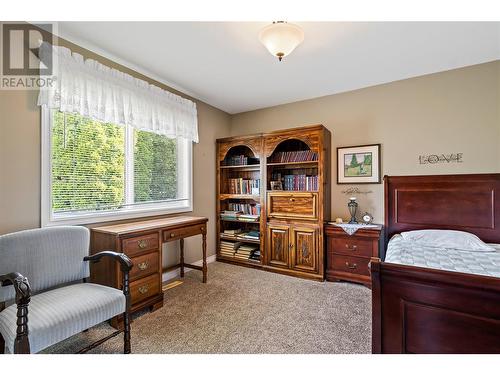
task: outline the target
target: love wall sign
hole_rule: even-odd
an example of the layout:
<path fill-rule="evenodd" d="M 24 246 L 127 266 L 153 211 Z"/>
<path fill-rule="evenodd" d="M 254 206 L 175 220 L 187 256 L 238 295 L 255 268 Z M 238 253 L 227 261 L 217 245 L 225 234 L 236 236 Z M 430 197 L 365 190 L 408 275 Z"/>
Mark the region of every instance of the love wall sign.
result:
<path fill-rule="evenodd" d="M 426 164 L 449 163 L 462 163 L 463 161 L 463 153 L 452 153 L 450 154 L 438 154 L 420 155 L 419 158 L 419 163 L 422 164 Z"/>

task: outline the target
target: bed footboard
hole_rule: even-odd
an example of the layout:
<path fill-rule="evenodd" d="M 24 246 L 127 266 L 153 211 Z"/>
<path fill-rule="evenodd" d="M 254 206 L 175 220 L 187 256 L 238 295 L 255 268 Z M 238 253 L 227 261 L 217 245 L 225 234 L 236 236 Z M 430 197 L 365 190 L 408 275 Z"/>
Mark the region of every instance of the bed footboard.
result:
<path fill-rule="evenodd" d="M 500 279 L 492 277 L 482 276 L 393 264 L 381 262 L 379 258 L 373 258 L 371 262 L 372 292 L 372 353 L 500 353 Z"/>

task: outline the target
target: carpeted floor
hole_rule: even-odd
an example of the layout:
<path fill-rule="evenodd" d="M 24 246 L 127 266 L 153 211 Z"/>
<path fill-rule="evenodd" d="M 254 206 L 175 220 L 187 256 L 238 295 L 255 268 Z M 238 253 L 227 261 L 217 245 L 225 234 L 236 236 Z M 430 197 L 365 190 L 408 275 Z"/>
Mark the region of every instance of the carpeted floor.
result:
<path fill-rule="evenodd" d="M 142 313 L 133 320 L 131 331 L 133 353 L 371 353 L 371 292 L 366 287 L 348 283 L 315 282 L 217 262 L 209 265 L 208 284 L 201 284 L 201 272 L 193 271 L 187 273 L 183 284 L 166 291 L 164 307 L 152 313 Z M 45 353 L 72 353 L 112 331 L 106 323 L 73 337 L 46 350 Z M 122 349 L 122 334 L 93 350 L 89 353 L 120 353 Z"/>

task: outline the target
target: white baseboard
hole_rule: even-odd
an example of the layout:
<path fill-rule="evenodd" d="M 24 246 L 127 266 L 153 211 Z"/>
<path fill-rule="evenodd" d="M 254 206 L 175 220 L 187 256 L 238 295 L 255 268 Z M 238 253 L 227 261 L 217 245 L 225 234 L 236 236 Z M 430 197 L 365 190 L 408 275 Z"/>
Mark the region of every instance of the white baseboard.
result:
<path fill-rule="evenodd" d="M 180 270 L 179 268 L 165 273 L 163 273 L 162 277 L 162 281 L 165 282 L 180 276 Z M 214 255 L 207 257 L 207 263 L 211 263 L 216 261 L 216 256 L 214 253 Z M 191 264 L 194 264 L 192 265 L 202 266 L 203 262 L 201 259 L 197 261 Z M 194 270 L 190 268 L 185 268 L 185 273 L 192 271 Z"/>

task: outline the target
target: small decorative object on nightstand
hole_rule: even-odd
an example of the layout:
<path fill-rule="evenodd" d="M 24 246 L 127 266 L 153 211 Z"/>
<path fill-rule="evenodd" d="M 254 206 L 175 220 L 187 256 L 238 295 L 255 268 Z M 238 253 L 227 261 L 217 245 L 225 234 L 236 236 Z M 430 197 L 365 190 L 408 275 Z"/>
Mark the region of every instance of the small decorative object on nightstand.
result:
<path fill-rule="evenodd" d="M 327 242 L 327 260 L 326 279 L 329 281 L 338 281 L 342 280 L 362 283 L 368 287 L 371 287 L 371 280 L 369 270 L 369 262 L 372 257 L 379 257 L 379 246 L 383 229 L 382 225 L 377 225 L 373 224 L 369 225 L 363 224 L 354 225 L 350 224 L 329 224 L 325 226 L 325 234 Z M 350 234 L 354 226 L 359 227 L 353 234 L 349 235 L 345 229 L 349 229 Z M 341 225 L 350 227 L 344 229 Z"/>
<path fill-rule="evenodd" d="M 351 217 L 349 223 L 350 224 L 356 224 L 358 223 L 356 219 L 356 213 L 358 205 L 355 197 L 351 197 L 349 203 L 348 202 L 348 207 Z"/>

